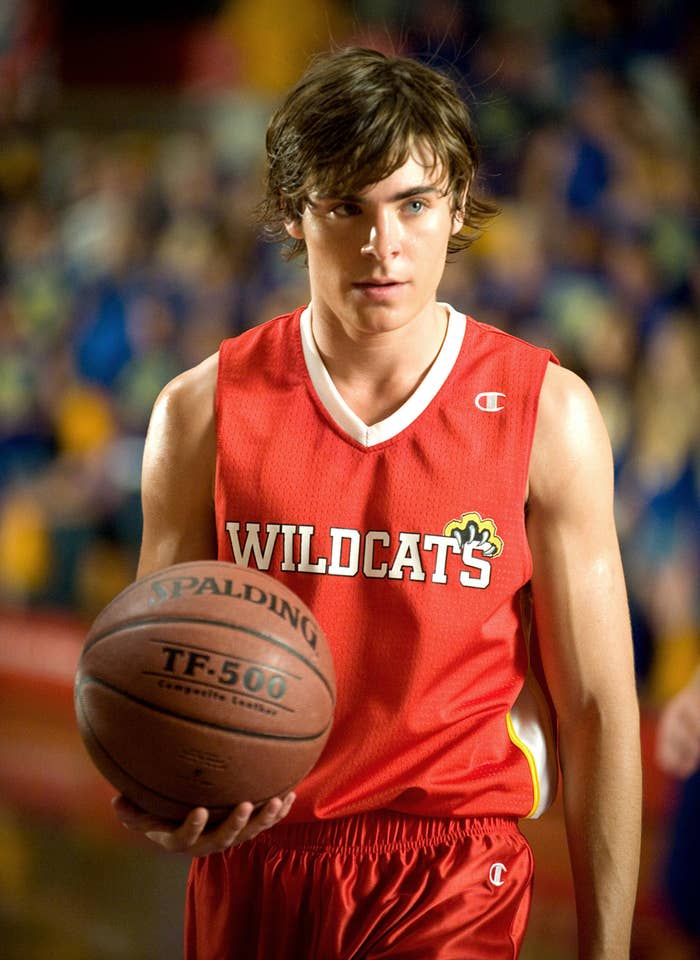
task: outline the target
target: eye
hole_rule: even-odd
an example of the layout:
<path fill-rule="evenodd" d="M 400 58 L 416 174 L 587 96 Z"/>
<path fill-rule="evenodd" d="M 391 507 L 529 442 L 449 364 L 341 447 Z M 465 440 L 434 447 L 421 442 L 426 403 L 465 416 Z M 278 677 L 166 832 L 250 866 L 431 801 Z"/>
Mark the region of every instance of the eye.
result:
<path fill-rule="evenodd" d="M 406 205 L 406 210 L 411 214 L 416 215 L 422 213 L 426 206 L 425 200 L 420 199 L 410 199 Z"/>
<path fill-rule="evenodd" d="M 333 207 L 331 212 L 335 215 L 342 218 L 355 216 L 361 213 L 361 207 L 356 203 L 349 201 L 345 201 Z"/>

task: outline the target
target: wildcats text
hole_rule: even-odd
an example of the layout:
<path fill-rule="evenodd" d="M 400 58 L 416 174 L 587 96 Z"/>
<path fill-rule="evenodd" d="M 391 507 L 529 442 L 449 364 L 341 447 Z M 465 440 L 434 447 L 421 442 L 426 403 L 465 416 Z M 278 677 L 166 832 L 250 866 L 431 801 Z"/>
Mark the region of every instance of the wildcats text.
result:
<path fill-rule="evenodd" d="M 243 528 L 239 521 L 227 521 L 226 527 L 235 563 L 246 567 L 253 566 L 262 571 L 269 571 L 273 565 L 281 571 L 346 577 L 363 576 L 370 579 L 427 581 L 444 585 L 451 576 L 458 576 L 461 586 L 483 589 L 489 586 L 493 561 L 488 555 L 484 537 L 475 536 L 467 540 L 462 536 L 402 531 L 395 535 L 383 530 L 362 531 L 343 527 L 329 527 L 325 550 L 319 546 L 321 538 L 312 524 L 265 523 L 247 522 Z M 451 573 L 449 558 L 457 554 L 462 561 L 453 561 L 458 569 Z"/>

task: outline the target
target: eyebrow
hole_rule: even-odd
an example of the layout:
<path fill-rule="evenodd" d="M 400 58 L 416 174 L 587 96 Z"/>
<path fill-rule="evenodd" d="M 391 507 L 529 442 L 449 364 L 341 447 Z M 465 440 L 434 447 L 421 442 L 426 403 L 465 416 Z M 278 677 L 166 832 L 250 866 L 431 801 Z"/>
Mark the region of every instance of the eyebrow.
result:
<path fill-rule="evenodd" d="M 421 184 L 398 192 L 394 194 L 389 198 L 389 202 L 396 202 L 420 195 L 429 194 L 442 196 L 445 195 L 445 191 L 433 184 Z M 318 193 L 315 199 L 320 201 L 331 200 L 336 200 L 346 202 L 363 203 L 363 196 L 358 194 L 346 194 Z M 313 201 L 310 197 L 308 203 L 313 206 Z"/>

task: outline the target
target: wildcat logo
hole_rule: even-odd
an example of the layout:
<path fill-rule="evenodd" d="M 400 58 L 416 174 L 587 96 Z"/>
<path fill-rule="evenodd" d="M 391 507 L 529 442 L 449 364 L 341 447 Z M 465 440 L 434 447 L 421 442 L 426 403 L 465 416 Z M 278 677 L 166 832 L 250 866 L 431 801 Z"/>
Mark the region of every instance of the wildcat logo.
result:
<path fill-rule="evenodd" d="M 492 519 L 483 519 L 478 512 L 464 513 L 459 520 L 453 520 L 445 527 L 444 534 L 448 536 L 454 536 L 462 550 L 468 545 L 472 545 L 486 556 L 492 558 L 500 556 L 503 550 L 503 541 L 496 533 L 496 525 Z"/>
<path fill-rule="evenodd" d="M 460 548 L 465 569 L 460 575 L 460 583 L 465 586 L 470 586 L 484 589 L 489 585 L 491 576 L 491 561 L 503 553 L 503 540 L 497 535 L 495 522 L 488 518 L 484 519 L 477 511 L 463 514 L 459 520 L 453 520 L 444 528 L 444 535 L 452 537 Z"/>
<path fill-rule="evenodd" d="M 361 530 L 343 527 L 331 527 L 324 533 L 311 524 L 266 523 L 227 521 L 226 527 L 234 563 L 245 567 L 254 565 L 258 570 L 302 573 L 346 577 L 362 576 L 368 579 L 409 580 L 445 584 L 457 574 L 461 587 L 484 589 L 490 584 L 493 561 L 503 552 L 504 542 L 497 534 L 495 521 L 470 511 L 447 523 L 441 535 L 414 531 Z M 453 555 L 458 555 L 462 561 L 458 567 Z"/>

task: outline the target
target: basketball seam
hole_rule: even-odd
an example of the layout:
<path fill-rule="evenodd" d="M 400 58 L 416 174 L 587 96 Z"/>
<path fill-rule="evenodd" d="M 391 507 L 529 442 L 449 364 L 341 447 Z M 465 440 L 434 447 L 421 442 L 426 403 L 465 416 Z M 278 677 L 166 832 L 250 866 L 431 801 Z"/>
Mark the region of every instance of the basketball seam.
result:
<path fill-rule="evenodd" d="M 78 700 L 82 720 L 88 729 L 95 744 L 99 749 L 109 760 L 126 778 L 155 796 L 166 801 L 185 808 L 188 803 L 177 797 L 160 791 L 138 779 L 118 762 L 112 755 L 99 738 L 89 721 L 87 714 L 80 699 L 78 690 Z M 215 805 L 206 808 L 216 815 L 229 809 L 233 809 L 235 805 Z M 264 802 L 271 797 L 267 797 L 253 801 L 256 805 Z M 292 788 L 288 787 L 280 792 L 280 796 Z"/>
<path fill-rule="evenodd" d="M 188 616 L 173 616 L 167 617 L 145 618 L 130 620 L 104 631 L 86 642 L 80 659 L 99 642 L 122 631 L 143 626 L 151 626 L 159 624 L 185 623 L 216 626 L 229 629 L 238 630 L 264 640 L 280 648 L 294 656 L 312 671 L 321 680 L 331 699 L 331 703 L 335 706 L 335 695 L 326 678 L 316 665 L 294 648 L 273 636 L 263 632 L 241 624 L 228 621 Z"/>
<path fill-rule="evenodd" d="M 291 742 L 305 742 L 318 740 L 327 732 L 332 723 L 332 718 L 319 732 L 309 735 L 301 736 L 281 735 L 250 731 L 222 725 L 214 722 L 191 717 L 152 703 L 140 697 L 134 695 L 100 678 L 88 673 L 83 673 L 76 679 L 76 694 L 79 702 L 83 686 L 90 682 L 107 689 L 124 697 L 133 702 L 154 712 L 190 723 L 197 727 L 217 730 L 227 733 L 242 735 L 250 738 Z M 83 706 L 81 701 L 81 708 L 85 713 Z"/>

